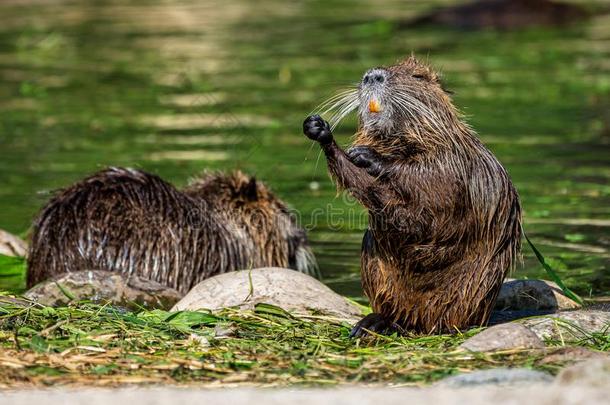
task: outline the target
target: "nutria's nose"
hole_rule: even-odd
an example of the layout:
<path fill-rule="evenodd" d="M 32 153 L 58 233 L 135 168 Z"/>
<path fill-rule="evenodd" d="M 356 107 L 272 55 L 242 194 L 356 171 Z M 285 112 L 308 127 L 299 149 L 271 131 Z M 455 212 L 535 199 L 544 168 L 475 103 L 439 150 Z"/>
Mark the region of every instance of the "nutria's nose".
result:
<path fill-rule="evenodd" d="M 381 69 L 372 69 L 368 71 L 367 71 L 364 76 L 362 81 L 364 84 L 368 84 L 383 83 L 386 79 L 387 73 L 385 70 Z"/>

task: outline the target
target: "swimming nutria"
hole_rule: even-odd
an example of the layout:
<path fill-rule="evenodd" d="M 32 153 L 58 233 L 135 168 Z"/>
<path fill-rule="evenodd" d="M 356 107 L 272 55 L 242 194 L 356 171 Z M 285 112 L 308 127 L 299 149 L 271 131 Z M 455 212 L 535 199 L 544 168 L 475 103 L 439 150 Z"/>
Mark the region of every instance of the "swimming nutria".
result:
<path fill-rule="evenodd" d="M 363 319 L 352 330 L 352 336 L 362 336 L 364 329 L 380 332 L 395 329 L 428 333 L 450 331 L 487 323 L 503 280 L 518 255 L 521 236 L 521 215 L 518 195 L 505 170 L 488 149 L 478 140 L 474 131 L 464 122 L 432 69 L 411 57 L 393 66 L 368 70 L 357 89 L 346 93 L 336 104 L 338 121 L 351 110 L 358 108 L 359 126 L 352 147 L 345 153 L 332 138 L 331 126 L 318 115 L 308 117 L 304 123 L 304 134 L 319 142 L 327 158 L 329 172 L 340 187 L 346 189 L 369 210 L 369 226 L 363 238 L 361 262 L 362 284 L 374 312 Z"/>
<path fill-rule="evenodd" d="M 219 173 L 204 175 L 180 191 L 157 176 L 133 169 L 109 168 L 95 174 L 56 194 L 42 210 L 34 224 L 31 246 L 28 259 L 27 286 L 31 286 L 52 276 L 65 272 L 89 269 L 117 271 L 150 279 L 185 293 L 203 279 L 232 270 L 271 266 L 288 267 L 312 274 L 316 269 L 315 259 L 308 245 L 305 231 L 296 225 L 285 204 L 271 193 L 265 185 L 239 172 L 225 175 Z"/>

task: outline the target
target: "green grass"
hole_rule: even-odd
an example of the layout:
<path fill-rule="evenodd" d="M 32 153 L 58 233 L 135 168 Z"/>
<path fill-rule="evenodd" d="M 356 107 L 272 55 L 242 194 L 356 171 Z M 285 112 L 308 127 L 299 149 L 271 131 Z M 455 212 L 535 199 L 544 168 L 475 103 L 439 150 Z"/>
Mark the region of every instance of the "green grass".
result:
<path fill-rule="evenodd" d="M 0 284 L 2 288 L 15 293 L 22 292 L 25 286 L 26 264 L 26 259 L 22 257 L 16 257 L 1 255 L 0 253 Z"/>
<path fill-rule="evenodd" d="M 424 385 L 454 374 L 484 368 L 519 366 L 556 372 L 562 364 L 542 362 L 543 352 L 511 351 L 489 354 L 475 354 L 458 350 L 459 344 L 478 331 L 474 329 L 463 334 L 423 336 L 378 336 L 356 341 L 348 337 L 350 325 L 324 316 L 297 318 L 279 308 L 263 304 L 248 313 L 227 309 L 216 313 L 148 311 L 130 312 L 111 307 L 84 302 L 61 308 L 51 308 L 31 303 L 15 302 L 4 296 L 0 301 L 0 387 L 20 387 L 54 385 L 112 385 L 166 383 L 171 384 L 284 386 L 289 385 L 332 385 L 346 383 L 379 383 L 397 385 Z M 600 350 L 609 350 L 610 336 L 601 334 L 592 339 L 585 339 L 579 344 Z M 560 346 L 561 342 L 549 342 L 553 346 Z"/>

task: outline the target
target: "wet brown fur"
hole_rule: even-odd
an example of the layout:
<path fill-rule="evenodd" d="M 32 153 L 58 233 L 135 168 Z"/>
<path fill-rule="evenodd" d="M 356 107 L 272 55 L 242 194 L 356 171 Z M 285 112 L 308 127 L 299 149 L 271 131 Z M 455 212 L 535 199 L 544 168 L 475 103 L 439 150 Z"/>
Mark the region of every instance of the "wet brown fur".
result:
<path fill-rule="evenodd" d="M 28 263 L 27 283 L 28 287 L 60 273 L 89 269 L 112 270 L 147 278 L 176 289 L 184 293 L 205 278 L 232 270 L 271 266 L 288 267 L 311 273 L 315 271 L 315 260 L 308 245 L 304 230 L 297 226 L 286 205 L 264 185 L 238 171 L 231 174 L 209 173 L 195 180 L 183 190 L 179 190 L 157 176 L 133 169 L 109 168 L 93 175 L 57 193 L 42 210 L 34 224 Z"/>
<path fill-rule="evenodd" d="M 387 69 L 392 86 L 399 86 L 425 105 L 433 114 L 411 114 L 393 118 L 395 126 L 392 134 L 365 127 L 362 121 L 352 146 L 369 146 L 383 158 L 384 173 L 376 178 L 354 165 L 334 141 L 323 147 L 327 156 L 329 171 L 340 187 L 349 190 L 369 211 L 369 227 L 363 241 L 361 267 L 363 288 L 371 303 L 372 309 L 406 329 L 423 333 L 444 332 L 487 323 L 502 282 L 519 254 L 521 235 L 521 211 L 518 195 L 506 171 L 489 150 L 478 140 L 474 131 L 463 122 L 449 95 L 443 90 L 437 74 L 429 67 L 412 57 Z"/>

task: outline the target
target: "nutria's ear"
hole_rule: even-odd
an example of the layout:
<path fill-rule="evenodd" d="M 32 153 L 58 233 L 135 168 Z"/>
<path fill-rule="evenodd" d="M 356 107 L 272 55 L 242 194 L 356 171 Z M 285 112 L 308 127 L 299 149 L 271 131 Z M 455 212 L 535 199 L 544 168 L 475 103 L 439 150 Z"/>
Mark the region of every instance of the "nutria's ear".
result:
<path fill-rule="evenodd" d="M 255 201 L 258 199 L 257 187 L 257 183 L 255 177 L 251 177 L 248 183 L 246 184 L 240 189 L 240 193 L 246 200 Z"/>

